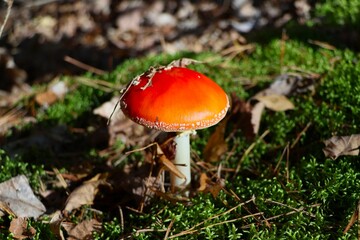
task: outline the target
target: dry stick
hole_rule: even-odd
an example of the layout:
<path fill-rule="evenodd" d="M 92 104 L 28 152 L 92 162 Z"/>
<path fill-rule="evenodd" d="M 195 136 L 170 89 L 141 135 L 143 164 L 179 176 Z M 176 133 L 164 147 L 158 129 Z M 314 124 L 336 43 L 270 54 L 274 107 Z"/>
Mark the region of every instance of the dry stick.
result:
<path fill-rule="evenodd" d="M 288 147 L 288 150 L 286 152 L 286 175 L 287 183 L 291 182 L 290 181 L 289 165 L 290 150 Z"/>
<path fill-rule="evenodd" d="M 265 220 L 265 225 L 268 227 L 270 227 L 270 223 L 266 221 L 266 219 L 264 215 L 262 213 L 261 218 L 262 216 L 263 220 L 258 219 L 260 218 L 255 218 L 255 220 L 259 223 L 264 222 Z M 234 198 L 238 201 L 241 201 L 240 197 L 232 190 L 230 188 L 230 192 Z M 246 206 L 243 207 L 249 214 L 253 214 L 252 213 Z M 259 211 L 260 212 L 258 207 L 255 202 L 254 200 L 254 203 L 255 209 Z"/>
<path fill-rule="evenodd" d="M 164 240 L 167 240 L 170 233 L 170 231 L 175 221 L 175 219 L 172 219 L 174 220 L 170 220 L 172 221 L 170 222 L 165 235 Z"/>
<path fill-rule="evenodd" d="M 302 212 L 309 216 L 313 217 L 313 218 L 317 217 L 315 215 L 308 212 L 304 210 L 304 207 L 299 208 L 295 208 L 280 202 L 274 201 L 270 199 L 266 199 L 265 201 L 266 203 L 270 203 L 286 207 L 298 212 Z"/>
<path fill-rule="evenodd" d="M 297 144 L 301 137 L 308 129 L 311 125 L 311 122 L 309 122 L 305 127 L 297 136 L 293 143 L 292 143 L 290 147 L 291 149 L 295 147 L 296 143 Z"/>
<path fill-rule="evenodd" d="M 121 206 L 118 206 L 119 210 L 120 219 L 120 223 L 121 231 L 124 231 L 124 219 L 123 212 Z"/>
<path fill-rule="evenodd" d="M 286 41 L 288 38 L 287 33 L 286 35 L 286 31 L 284 28 L 282 31 L 281 43 L 280 52 L 280 69 L 282 73 L 282 71 L 284 58 L 286 50 Z"/>
<path fill-rule="evenodd" d="M 279 170 L 280 164 L 285 155 L 285 153 L 289 151 L 289 144 L 288 142 L 282 153 L 279 160 L 278 161 L 278 162 L 274 170 L 273 171 L 276 176 Z"/>
<path fill-rule="evenodd" d="M 105 74 L 106 72 L 102 70 L 89 65 L 79 61 L 79 60 L 73 58 L 69 56 L 65 56 L 64 58 L 64 62 L 65 61 L 78 67 L 85 70 L 96 74 L 101 75 Z"/>
<path fill-rule="evenodd" d="M 114 88 L 116 91 L 114 84 L 102 80 L 96 79 L 91 79 L 84 77 L 76 77 L 73 79 L 77 81 L 81 84 L 83 84 L 93 88 L 98 89 L 105 92 L 109 93 L 114 91 Z"/>
<path fill-rule="evenodd" d="M 270 131 L 271 130 L 266 130 L 261 136 L 246 149 L 237 166 L 234 174 L 234 178 L 237 175 L 240 170 L 241 165 L 243 161 L 244 161 L 246 156 L 248 156 L 249 153 L 253 150 L 256 145 L 258 141 L 262 140 Z"/>
<path fill-rule="evenodd" d="M 360 239 L 360 200 L 359 200 L 356 208 L 353 214 L 343 232 L 345 234 L 347 233 L 354 224 L 356 221 L 357 219 L 358 221 L 358 225 L 359 223 L 358 230 L 358 239 Z"/>
<path fill-rule="evenodd" d="M 7 6 L 7 11 L 6 15 L 4 19 L 4 21 L 0 29 L 0 38 L 1 38 L 3 31 L 8 20 L 10 15 L 13 3 L 13 0 L 4 0 L 5 3 L 6 1 L 8 8 Z"/>
<path fill-rule="evenodd" d="M 300 212 L 296 210 L 294 210 L 286 213 L 281 214 L 271 217 L 267 218 L 264 220 L 262 221 L 268 221 L 272 220 L 285 216 L 291 215 Z M 252 224 L 248 224 L 248 225 L 243 226 L 240 228 L 245 229 L 250 228 Z M 315 205 L 310 205 L 309 208 L 316 207 L 320 205 L 321 204 L 313 204 Z"/>

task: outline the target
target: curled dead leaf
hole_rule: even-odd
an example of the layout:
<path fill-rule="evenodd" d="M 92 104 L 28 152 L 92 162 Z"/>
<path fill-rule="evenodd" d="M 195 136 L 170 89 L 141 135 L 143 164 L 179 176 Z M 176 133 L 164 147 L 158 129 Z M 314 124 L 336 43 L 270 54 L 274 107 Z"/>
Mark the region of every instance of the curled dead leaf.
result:
<path fill-rule="evenodd" d="M 186 179 L 186 178 L 183 173 L 178 170 L 178 169 L 174 164 L 174 163 L 167 158 L 159 144 L 155 143 L 156 147 L 156 151 L 155 155 L 158 162 L 161 166 L 171 173 L 175 175 L 181 179 Z"/>
<path fill-rule="evenodd" d="M 15 218 L 11 220 L 9 230 L 12 234 L 14 239 L 26 239 L 34 237 L 34 236 L 36 233 L 36 232 L 35 228 L 31 227 L 32 226 L 28 227 L 28 223 L 26 219 L 27 218 L 23 218 L 19 217 L 21 218 Z"/>
<path fill-rule="evenodd" d="M 274 111 L 284 111 L 291 110 L 295 108 L 294 104 L 289 100 L 286 96 L 277 94 L 270 94 L 272 95 L 256 96 L 253 98 L 257 100 L 265 105 L 265 107 Z"/>
<path fill-rule="evenodd" d="M 56 239 L 65 240 L 65 238 L 63 232 L 61 228 L 61 224 L 64 220 L 64 218 L 60 210 L 57 210 L 53 215 L 50 221 L 50 224 L 49 224 L 51 232 L 58 238 Z"/>
<path fill-rule="evenodd" d="M 0 184 L 0 206 L 3 211 L 13 214 L 18 217 L 32 217 L 37 218 L 45 212 L 46 210 L 45 206 L 37 199 L 32 190 L 27 179 L 24 175 L 20 175 L 11 179 Z"/>
<path fill-rule="evenodd" d="M 220 157 L 227 152 L 228 148 L 227 144 L 225 140 L 225 131 L 227 123 L 228 117 L 221 122 L 216 127 L 215 131 L 210 137 L 204 149 L 204 157 L 206 162 L 214 162 L 219 161 Z"/>
<path fill-rule="evenodd" d="M 347 155 L 348 156 L 355 156 L 359 155 L 360 139 L 360 134 L 353 134 L 355 135 L 345 136 L 334 136 L 324 141 L 325 147 L 323 151 L 326 157 L 330 157 L 334 160 L 341 156 Z"/>
<path fill-rule="evenodd" d="M 219 195 L 220 191 L 224 188 L 225 184 L 224 179 L 216 178 L 215 182 L 214 180 L 213 182 L 212 179 L 208 177 L 206 173 L 202 173 L 200 177 L 200 185 L 198 189 L 199 192 L 208 192 L 215 198 Z"/>
<path fill-rule="evenodd" d="M 77 224 L 75 224 L 71 222 L 64 222 L 63 221 L 62 226 L 68 234 L 67 240 L 91 239 L 92 239 L 94 231 L 95 232 L 99 232 L 101 229 L 101 222 L 95 219 L 90 219 L 92 220 L 86 220 L 81 222 Z"/>
<path fill-rule="evenodd" d="M 78 187 L 69 195 L 65 205 L 64 211 L 71 212 L 71 211 L 80 207 L 84 205 L 89 205 L 93 204 L 93 200 L 94 200 L 97 193 L 100 185 L 108 185 L 110 184 L 106 182 L 106 177 L 101 174 L 97 174 L 97 175 L 88 181 L 84 182 L 82 185 Z"/>
<path fill-rule="evenodd" d="M 234 93 L 232 93 L 231 96 L 231 107 L 230 112 L 229 119 L 228 123 L 233 124 L 232 129 L 232 131 L 235 132 L 240 128 L 242 132 L 246 138 L 246 139 L 250 141 L 253 140 L 257 133 L 255 129 L 258 129 L 257 125 L 255 125 L 260 123 L 261 112 L 260 114 L 256 116 L 256 112 L 252 113 L 252 107 L 250 103 L 245 101 L 241 99 Z M 256 120 L 257 116 L 260 119 Z"/>

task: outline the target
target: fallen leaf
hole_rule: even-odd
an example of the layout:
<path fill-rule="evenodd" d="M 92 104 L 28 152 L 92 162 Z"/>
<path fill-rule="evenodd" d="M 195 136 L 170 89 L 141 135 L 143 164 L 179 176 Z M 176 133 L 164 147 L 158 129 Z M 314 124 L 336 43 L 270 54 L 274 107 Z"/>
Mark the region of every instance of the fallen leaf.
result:
<path fill-rule="evenodd" d="M 241 99 L 234 93 L 232 93 L 231 96 L 231 106 L 229 119 L 229 123 L 233 123 L 234 124 L 231 128 L 233 132 L 236 132 L 238 128 L 239 129 L 240 129 L 247 140 L 252 141 L 256 135 L 257 134 L 256 129 L 256 121 L 257 123 L 256 117 L 261 117 L 261 113 L 259 116 L 253 116 L 251 104 Z"/>
<path fill-rule="evenodd" d="M 140 143 L 142 144 L 148 140 L 153 134 L 157 130 L 150 129 L 138 124 L 126 117 L 117 104 L 120 98 L 119 96 L 114 96 L 111 100 L 104 103 L 93 111 L 94 114 L 98 115 L 107 119 L 111 117 L 108 127 L 108 132 L 110 136 L 109 141 L 109 147 L 119 140 L 127 146 L 134 146 Z M 118 107 L 115 109 L 116 105 Z"/>
<path fill-rule="evenodd" d="M 265 105 L 265 107 L 274 111 L 285 111 L 294 109 L 294 105 L 293 104 L 288 98 L 283 95 L 273 94 L 269 95 L 261 96 L 256 96 L 253 98 L 261 102 Z"/>
<path fill-rule="evenodd" d="M 156 147 L 155 154 L 154 152 L 155 158 L 155 159 L 161 167 L 173 174 L 177 176 L 178 178 L 182 179 L 186 179 L 185 175 L 181 172 L 178 169 L 174 164 L 172 161 L 170 161 L 164 153 L 161 147 L 158 143 L 154 143 L 154 144 Z M 161 145 L 165 146 L 168 145 L 164 143 Z M 173 144 L 171 142 L 170 140 L 169 144 Z"/>
<path fill-rule="evenodd" d="M 206 162 L 215 162 L 219 161 L 220 157 L 227 152 L 228 148 L 227 144 L 225 140 L 225 132 L 228 118 L 226 118 L 218 124 L 215 130 L 215 131 L 210 137 L 204 149 L 204 158 Z"/>
<path fill-rule="evenodd" d="M 34 237 L 35 233 L 36 235 L 36 231 L 32 226 L 28 227 L 28 223 L 26 219 L 24 218 L 15 218 L 11 220 L 9 230 L 12 234 L 14 239 L 25 239 Z"/>
<path fill-rule="evenodd" d="M 325 147 L 323 151 L 326 157 L 330 157 L 334 160 L 341 156 L 347 155 L 348 156 L 355 156 L 359 155 L 360 139 L 360 134 L 353 134 L 355 135 L 345 136 L 334 136 L 324 141 Z"/>
<path fill-rule="evenodd" d="M 100 185 L 109 185 L 105 180 L 103 175 L 101 174 L 97 174 L 97 175 L 88 181 L 84 182 L 81 186 L 77 187 L 68 197 L 66 202 L 65 205 L 64 211 L 71 212 L 71 211 L 80 207 L 84 205 L 89 205 L 93 204 L 93 200 L 94 200 L 97 193 Z"/>
<path fill-rule="evenodd" d="M 64 220 L 63 216 L 60 210 L 57 210 L 53 215 L 50 221 L 50 224 L 49 224 L 51 232 L 58 238 L 56 239 L 65 240 L 65 238 L 63 232 L 61 228 L 61 225 Z"/>
<path fill-rule="evenodd" d="M 46 210 L 45 206 L 37 199 L 29 185 L 28 179 L 24 175 L 20 175 L 11 179 L 0 184 L 0 202 L 8 206 L 14 214 L 18 217 L 32 217 L 37 218 L 45 212 Z"/>
<path fill-rule="evenodd" d="M 320 75 L 315 73 L 286 73 L 280 75 L 276 77 L 274 81 L 268 88 L 263 90 L 256 94 L 256 96 L 260 96 L 271 95 L 275 94 L 280 95 L 290 96 L 298 94 L 302 94 L 308 92 L 315 93 L 315 85 L 317 80 L 320 79 Z"/>
<path fill-rule="evenodd" d="M 56 102 L 58 98 L 57 97 L 55 93 L 51 91 L 48 91 L 40 93 L 35 96 L 35 100 L 39 105 L 44 106 L 48 106 Z"/>
<path fill-rule="evenodd" d="M 158 155 L 158 160 L 161 165 L 168 171 L 176 176 L 181 179 L 186 179 L 186 178 L 183 173 L 179 171 L 177 167 L 171 161 L 167 159 L 167 158 L 164 154 L 159 156 Z"/>
<path fill-rule="evenodd" d="M 208 192 L 215 198 L 218 196 L 220 191 L 224 188 L 225 184 L 224 179 L 216 178 L 216 181 L 212 181 L 207 175 L 206 173 L 202 173 L 200 177 L 200 186 L 198 189 L 198 191 L 203 192 Z"/>
<path fill-rule="evenodd" d="M 260 126 L 261 119 L 262 113 L 263 112 L 265 108 L 265 104 L 262 102 L 258 102 L 252 107 L 251 112 L 251 123 L 253 127 L 253 130 L 254 134 L 258 134 Z"/>
<path fill-rule="evenodd" d="M 35 96 L 35 100 L 38 104 L 42 106 L 46 106 L 46 107 L 56 102 L 57 100 L 62 99 L 69 90 L 65 83 L 63 81 L 59 81 L 54 83 L 48 88 L 48 90 L 47 91 L 39 93 Z"/>
<path fill-rule="evenodd" d="M 207 186 L 207 182 L 208 178 L 206 174 L 207 173 L 201 173 L 199 182 L 200 186 L 199 185 L 198 191 L 202 192 L 205 191 L 205 190 Z"/>
<path fill-rule="evenodd" d="M 80 224 L 75 224 L 71 222 L 63 222 L 61 226 L 65 229 L 68 234 L 67 240 L 76 240 L 89 239 L 93 239 L 93 233 L 95 232 L 99 232 L 101 229 L 101 222 L 95 219 L 90 219 L 92 220 L 86 220 L 79 223 Z"/>

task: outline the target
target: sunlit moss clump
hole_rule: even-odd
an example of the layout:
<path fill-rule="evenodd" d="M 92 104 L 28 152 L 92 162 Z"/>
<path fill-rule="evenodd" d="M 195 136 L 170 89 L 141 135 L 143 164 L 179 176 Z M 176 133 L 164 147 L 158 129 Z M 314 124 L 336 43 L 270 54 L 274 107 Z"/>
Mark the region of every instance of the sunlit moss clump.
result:
<path fill-rule="evenodd" d="M 360 19 L 360 2 L 355 0 L 341 0 L 337 1 L 331 0 L 318 1 L 315 7 L 314 15 L 321 18 L 321 21 L 327 24 L 348 25 L 358 26 Z"/>

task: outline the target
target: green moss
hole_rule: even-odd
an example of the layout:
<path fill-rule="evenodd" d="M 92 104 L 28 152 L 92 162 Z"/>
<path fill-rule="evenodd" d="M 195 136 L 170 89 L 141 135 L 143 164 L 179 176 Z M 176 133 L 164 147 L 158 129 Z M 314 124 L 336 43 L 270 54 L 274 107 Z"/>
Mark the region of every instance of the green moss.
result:
<path fill-rule="evenodd" d="M 14 157 L 16 158 L 12 159 L 8 156 L 7 155 L 5 151 L 0 148 L 0 182 L 2 182 L 8 180 L 13 177 L 15 177 L 19 175 L 24 175 L 28 178 L 30 185 L 36 189 L 40 186 L 39 179 L 44 176 L 45 176 L 45 172 L 42 165 L 32 165 L 24 161 L 19 157 Z"/>
<path fill-rule="evenodd" d="M 316 83 L 315 94 L 307 93 L 290 97 L 295 106 L 294 110 L 283 112 L 274 112 L 267 109 L 263 114 L 259 133 L 269 130 L 269 134 L 263 139 L 257 139 L 254 148 L 243 158 L 246 150 L 252 143 L 245 140 L 241 131 L 237 130 L 228 141 L 228 147 L 232 152 L 228 159 L 222 158 L 222 168 L 236 168 L 240 159 L 244 159 L 236 176 L 231 173 L 221 173 L 226 179 L 225 189 L 229 192 L 223 192 L 215 199 L 209 194 L 196 194 L 188 204 L 180 203 L 173 204 L 161 199 L 155 199 L 144 209 L 144 213 L 140 214 L 129 211 L 125 212 L 125 228 L 121 229 L 118 218 L 104 219 L 103 232 L 95 234 L 95 239 L 116 239 L 121 234 L 130 235 L 135 239 L 163 239 L 169 226 L 173 222 L 170 235 L 178 234 L 190 229 L 195 231 L 177 239 L 335 239 L 356 239 L 356 227 L 352 228 L 346 235 L 342 233 L 350 218 L 360 197 L 358 189 L 360 182 L 360 163 L 356 157 L 341 157 L 335 161 L 325 158 L 322 152 L 322 141 L 335 134 L 344 135 L 358 133 L 360 124 L 360 94 L 359 80 L 360 70 L 359 55 L 347 50 L 343 51 L 337 50 L 331 51 L 317 48 L 311 45 L 292 40 L 286 42 L 284 55 L 281 56 L 282 41 L 276 40 L 266 45 L 256 45 L 254 52 L 231 60 L 213 53 L 204 53 L 200 54 L 182 53 L 175 55 L 161 55 L 125 61 L 113 72 L 100 77 L 121 87 L 151 66 L 164 65 L 180 57 L 194 58 L 205 63 L 188 66 L 207 75 L 223 87 L 228 93 L 233 92 L 242 99 L 246 100 L 269 85 L 278 74 L 296 69 L 316 73 L 322 76 Z M 75 90 L 67 95 L 64 100 L 39 113 L 37 119 L 43 124 L 66 124 L 72 127 L 80 126 L 87 127 L 94 119 L 92 109 L 98 106 L 104 101 L 110 99 L 112 95 L 86 86 L 78 86 Z M 22 172 L 35 182 L 40 175 L 21 160 L 12 162 L 6 155 L 1 155 L 3 180 Z M 192 149 L 202 160 L 202 152 L 214 128 L 200 130 L 197 136 L 192 139 Z M 94 148 L 84 149 L 81 156 L 95 161 L 98 157 Z M 116 167 L 123 167 L 128 161 L 143 160 L 142 152 L 132 155 Z M 298 137 L 298 142 L 282 157 L 284 149 L 294 143 Z M 254 197 L 254 201 L 232 209 L 241 203 Z M 126 143 L 118 142 L 116 148 L 124 150 Z M 243 82 L 251 83 L 252 87 L 245 90 Z M 230 193 L 231 189 L 240 200 Z M 226 129 L 228 134 L 233 129 Z M 102 159 L 96 163 L 101 164 Z"/>
<path fill-rule="evenodd" d="M 336 1 L 330 0 L 324 0 L 318 2 L 315 7 L 314 15 L 321 18 L 323 22 L 327 24 L 348 25 L 357 25 L 360 21 L 360 1 L 344 0 L 340 0 Z"/>

